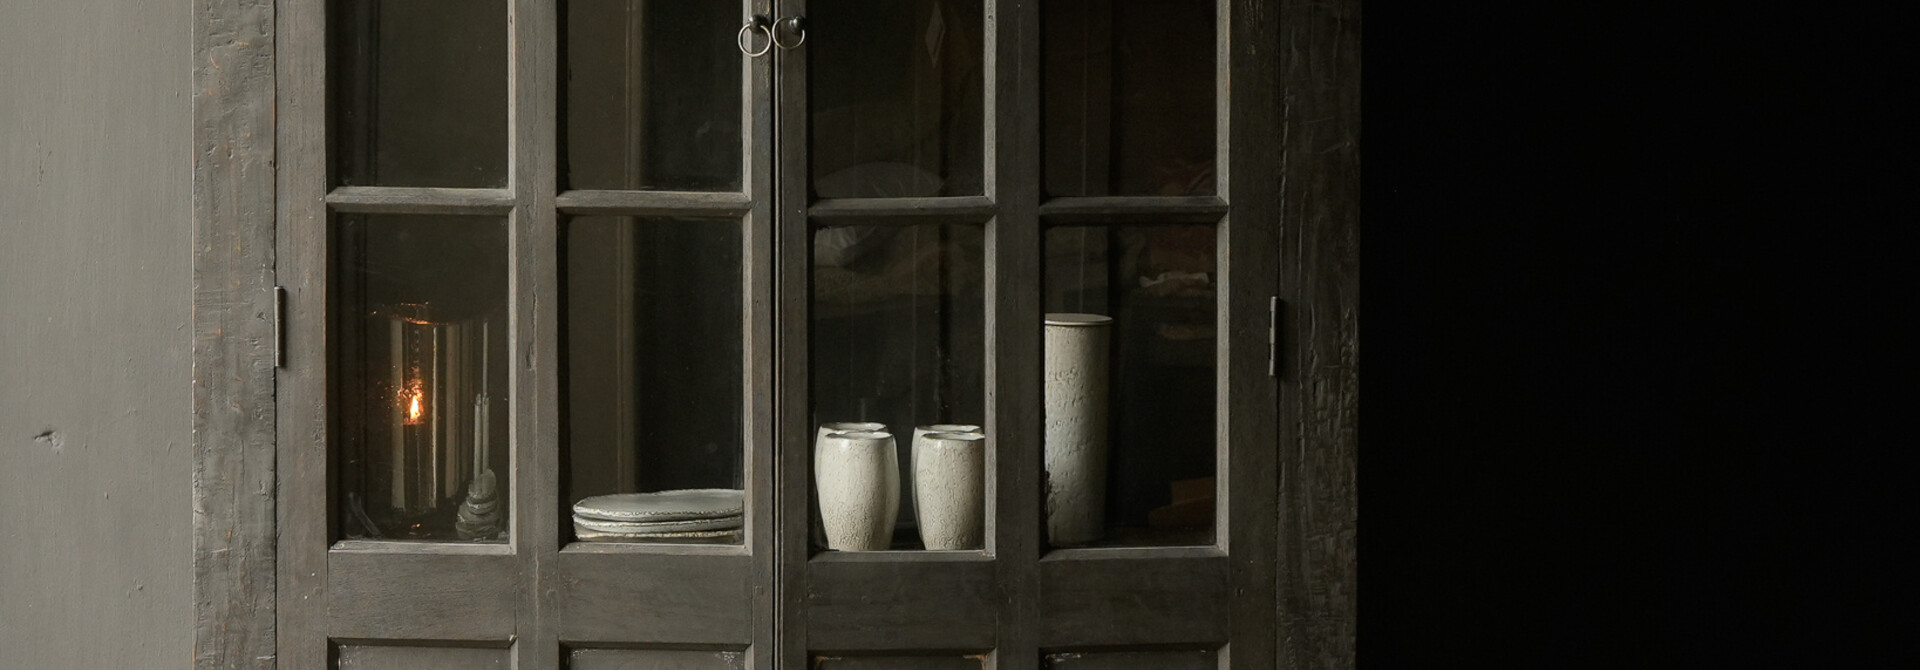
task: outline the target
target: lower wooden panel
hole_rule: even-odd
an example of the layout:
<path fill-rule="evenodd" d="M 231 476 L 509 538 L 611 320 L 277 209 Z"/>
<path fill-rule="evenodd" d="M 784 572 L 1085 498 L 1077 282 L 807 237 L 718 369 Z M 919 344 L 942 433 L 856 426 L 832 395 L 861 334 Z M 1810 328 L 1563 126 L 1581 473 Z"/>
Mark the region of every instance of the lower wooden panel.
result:
<path fill-rule="evenodd" d="M 825 553 L 808 563 L 806 602 L 807 647 L 835 651 L 928 649 L 947 650 L 993 649 L 997 616 L 995 566 L 987 556 L 910 552 L 880 554 Z"/>
<path fill-rule="evenodd" d="M 342 670 L 476 670 L 505 669 L 510 667 L 510 653 L 507 648 L 485 649 L 452 647 L 359 645 L 339 645 L 337 669 Z"/>
<path fill-rule="evenodd" d="M 900 656 L 854 656 L 850 657 L 828 656 L 814 656 L 812 670 L 981 670 L 984 666 L 984 656 L 921 656 L 904 655 Z"/>
<path fill-rule="evenodd" d="M 1212 649 L 1194 650 L 1085 652 L 1065 652 L 1046 655 L 1042 668 L 1046 670 L 1219 670 L 1219 655 Z"/>
<path fill-rule="evenodd" d="M 1041 587 L 1040 648 L 1052 649 L 1154 645 L 1217 646 L 1228 639 L 1229 565 L 1225 555 L 1212 548 L 1183 549 L 1055 551 L 1040 562 Z"/>
<path fill-rule="evenodd" d="M 519 602 L 521 571 L 513 554 L 452 554 L 353 552 L 335 551 L 328 552 L 329 607 L 328 636 L 337 639 L 464 641 L 507 641 L 512 639 Z"/>
<path fill-rule="evenodd" d="M 753 643 L 753 587 L 752 556 L 741 554 L 691 554 L 605 553 L 569 550 L 560 553 L 557 574 L 559 640 L 584 646 L 639 644 L 705 645 L 744 648 Z"/>
<path fill-rule="evenodd" d="M 568 655 L 566 666 L 567 670 L 746 670 L 746 652 L 737 650 L 630 649 L 574 649 Z"/>

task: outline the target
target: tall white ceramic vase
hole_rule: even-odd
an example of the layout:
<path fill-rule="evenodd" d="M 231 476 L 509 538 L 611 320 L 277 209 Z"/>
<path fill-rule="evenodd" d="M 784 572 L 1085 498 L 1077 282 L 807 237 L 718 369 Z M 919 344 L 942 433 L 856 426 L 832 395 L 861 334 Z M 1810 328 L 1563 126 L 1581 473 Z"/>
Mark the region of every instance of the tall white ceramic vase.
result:
<path fill-rule="evenodd" d="M 914 497 L 918 515 L 918 531 L 927 550 L 972 550 L 982 548 L 984 531 L 984 435 L 976 432 L 922 432 L 917 428 L 912 451 Z"/>
<path fill-rule="evenodd" d="M 896 441 L 890 433 L 876 431 L 831 432 L 818 441 L 814 457 L 814 470 L 819 510 L 828 548 L 845 551 L 875 551 L 888 549 L 891 543 L 900 497 L 900 487 Z"/>
<path fill-rule="evenodd" d="M 969 424 L 932 424 L 917 426 L 913 429 L 911 440 L 901 445 L 904 452 L 902 474 L 902 508 L 901 515 L 903 525 L 909 518 L 917 524 L 919 516 L 918 511 L 916 472 L 917 467 L 914 460 L 918 453 L 921 437 L 929 433 L 942 432 L 983 434 L 981 426 Z"/>
<path fill-rule="evenodd" d="M 817 454 L 823 440 L 830 434 L 840 432 L 889 432 L 886 424 L 875 422 L 826 422 L 818 425 L 813 445 Z M 809 504 L 812 542 L 815 546 L 826 547 L 828 543 L 820 515 L 819 501 L 816 487 L 811 493 Z"/>
<path fill-rule="evenodd" d="M 1048 313 L 1045 318 L 1043 379 L 1045 423 L 1044 448 L 1047 529 L 1050 543 L 1057 546 L 1081 545 L 1100 539 L 1104 533 L 1108 439 L 1110 317 L 1090 314 Z"/>

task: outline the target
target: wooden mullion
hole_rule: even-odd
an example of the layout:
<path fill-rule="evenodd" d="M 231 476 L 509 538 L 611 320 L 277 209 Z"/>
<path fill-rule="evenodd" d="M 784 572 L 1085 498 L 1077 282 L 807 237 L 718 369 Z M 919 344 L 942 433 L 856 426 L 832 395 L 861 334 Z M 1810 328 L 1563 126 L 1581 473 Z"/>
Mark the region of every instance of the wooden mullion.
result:
<path fill-rule="evenodd" d="M 327 96 L 328 48 L 328 2 L 290 2 L 278 4 L 276 23 L 278 175 L 276 208 L 281 249 L 278 272 L 287 302 L 283 328 L 286 367 L 277 386 L 277 449 L 280 474 L 277 487 L 279 564 L 276 570 L 280 597 L 276 612 L 275 656 L 282 670 L 320 670 L 329 666 L 328 615 L 331 594 L 328 589 L 332 467 L 328 393 L 329 309 L 330 218 L 323 200 L 328 188 L 328 118 L 331 102 Z"/>
<path fill-rule="evenodd" d="M 809 48 L 804 45 L 794 49 L 774 49 L 776 97 L 774 162 L 776 212 L 773 218 L 777 268 L 774 315 L 777 356 L 774 381 L 775 405 L 777 554 L 774 668 L 808 668 L 805 601 L 809 557 L 811 445 L 808 369 L 811 236 L 808 216 L 809 192 L 807 71 Z M 806 0 L 775 0 L 771 17 L 806 16 Z"/>
<path fill-rule="evenodd" d="M 777 629 L 780 558 L 779 484 L 776 447 L 782 424 L 778 415 L 776 326 L 780 312 L 776 291 L 777 214 L 775 208 L 775 69 L 772 57 L 751 58 L 741 55 L 741 66 L 744 71 L 742 167 L 751 209 L 742 222 L 745 266 L 743 270 L 745 342 L 745 426 L 748 448 L 743 477 L 747 491 L 745 525 L 747 549 L 751 551 L 750 617 L 751 627 L 750 669 L 775 668 L 778 652 Z M 743 24 L 751 15 L 772 13 L 774 0 L 747 0 L 743 4 Z"/>
<path fill-rule="evenodd" d="M 991 129 L 990 191 L 1000 206 L 986 234 L 986 281 L 990 288 L 986 313 L 987 463 L 987 548 L 994 555 L 1000 607 L 992 667 L 996 670 L 1036 670 L 1040 663 L 1040 595 L 1042 430 L 1040 370 L 1042 366 L 1041 231 L 1040 208 L 1042 172 L 1040 147 L 1041 23 L 1038 3 L 1009 0 L 988 0 L 987 41 Z"/>
<path fill-rule="evenodd" d="M 918 225 L 924 223 L 949 223 L 980 224 L 991 218 L 997 210 L 994 200 L 983 196 L 953 197 L 850 198 L 821 200 L 812 204 L 807 213 L 814 219 L 839 223 Z"/>
<path fill-rule="evenodd" d="M 1216 196 L 1104 196 L 1100 197 L 1067 197 L 1050 199 L 1040 206 L 1040 214 L 1049 224 L 1068 223 L 1079 225 L 1104 223 L 1125 224 L 1137 223 L 1142 219 L 1187 223 L 1211 223 L 1229 211 L 1228 202 Z"/>
<path fill-rule="evenodd" d="M 512 480 L 511 541 L 518 558 L 519 594 L 512 663 L 520 670 L 556 669 L 560 661 L 553 583 L 556 577 L 560 510 L 558 489 L 559 395 L 557 168 L 557 63 L 558 7 L 544 0 L 513 0 L 511 20 L 510 186 L 516 203 L 511 218 L 511 312 L 513 317 L 509 348 L 512 435 L 511 456 Z"/>
<path fill-rule="evenodd" d="M 334 211 L 348 213 L 393 214 L 491 215 L 504 215 L 512 210 L 515 202 L 513 190 L 505 189 L 432 188 L 364 186 L 337 187 L 325 195 L 325 201 Z"/>
<path fill-rule="evenodd" d="M 716 217 L 737 218 L 755 211 L 757 207 L 756 199 L 750 195 L 738 193 L 702 192 L 583 190 L 569 190 L 557 195 L 556 204 L 561 213 L 569 215 L 610 215 L 640 217 Z"/>
<path fill-rule="evenodd" d="M 1222 667 L 1238 669 L 1273 668 L 1277 644 L 1275 586 L 1278 419 L 1278 386 L 1269 374 L 1268 308 L 1277 291 L 1280 220 L 1280 162 L 1271 149 L 1283 143 L 1278 130 L 1284 105 L 1274 84 L 1279 78 L 1279 32 L 1276 0 L 1220 0 L 1216 14 L 1216 82 L 1217 182 L 1232 207 L 1215 236 L 1220 284 L 1216 347 L 1220 364 L 1216 375 L 1218 476 L 1216 541 L 1227 554 L 1231 646 Z"/>

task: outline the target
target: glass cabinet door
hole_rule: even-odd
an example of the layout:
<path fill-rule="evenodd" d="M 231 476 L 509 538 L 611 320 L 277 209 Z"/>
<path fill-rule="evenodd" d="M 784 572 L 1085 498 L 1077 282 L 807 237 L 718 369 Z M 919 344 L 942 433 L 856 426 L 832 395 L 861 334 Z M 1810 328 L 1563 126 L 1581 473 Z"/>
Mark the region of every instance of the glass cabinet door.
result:
<path fill-rule="evenodd" d="M 290 362 L 281 382 L 281 416 L 300 426 L 281 472 L 281 667 L 771 668 L 773 594 L 772 403 L 772 36 L 767 1 L 467 0 L 283 2 L 281 221 L 295 252 L 279 261 L 288 289 Z"/>
<path fill-rule="evenodd" d="M 1261 118 L 1228 96 L 1235 64 L 1263 58 L 1233 47 L 1233 18 L 1251 4 L 1132 0 L 943 0 L 779 3 L 779 66 L 779 435 L 782 617 L 793 622 L 777 656 L 784 668 L 1260 667 L 1259 608 L 1272 609 L 1270 570 L 1276 401 L 1268 367 L 1267 310 L 1276 285 L 1273 187 L 1256 180 L 1274 169 L 1257 148 L 1276 140 L 1261 124 L 1233 125 L 1235 115 Z M 1230 182 L 1235 167 L 1254 180 Z"/>
<path fill-rule="evenodd" d="M 1277 405 L 1269 363 L 1279 221 L 1271 46 L 1261 42 L 1265 0 L 843 0 L 423 0 L 282 2 L 278 92 L 280 223 L 290 359 L 280 380 L 279 635 L 282 667 L 1016 668 L 1263 667 L 1273 643 Z"/>

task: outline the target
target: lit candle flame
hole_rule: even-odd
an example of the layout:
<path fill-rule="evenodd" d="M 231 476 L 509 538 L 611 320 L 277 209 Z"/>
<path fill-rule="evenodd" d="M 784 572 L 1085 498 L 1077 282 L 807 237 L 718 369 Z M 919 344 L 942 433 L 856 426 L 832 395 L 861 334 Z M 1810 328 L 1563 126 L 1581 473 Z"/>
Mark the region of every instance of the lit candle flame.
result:
<path fill-rule="evenodd" d="M 401 390 L 400 394 L 402 403 L 407 407 L 405 421 L 405 425 L 418 425 L 422 423 L 424 414 L 423 403 L 424 392 L 420 380 L 416 378 L 410 382 L 407 388 Z"/>

